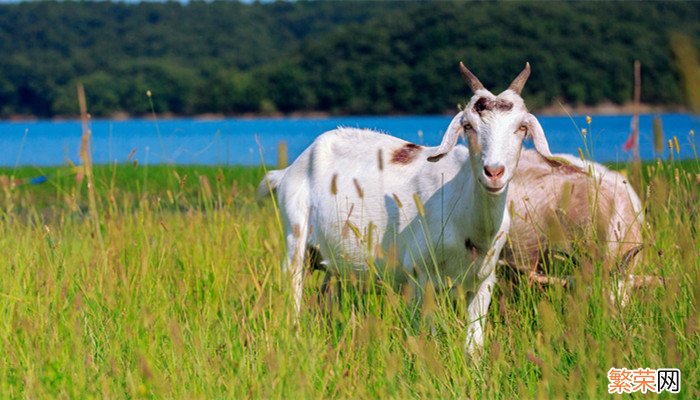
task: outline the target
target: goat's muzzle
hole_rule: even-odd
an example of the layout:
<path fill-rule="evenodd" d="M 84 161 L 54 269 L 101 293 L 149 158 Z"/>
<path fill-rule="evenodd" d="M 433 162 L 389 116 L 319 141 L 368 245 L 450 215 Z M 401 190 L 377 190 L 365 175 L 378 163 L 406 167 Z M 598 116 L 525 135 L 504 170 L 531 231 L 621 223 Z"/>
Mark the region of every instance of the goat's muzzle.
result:
<path fill-rule="evenodd" d="M 500 165 L 495 167 L 489 166 L 484 166 L 484 172 L 487 178 L 494 182 L 500 179 L 503 175 L 505 170 L 504 166 Z"/>
<path fill-rule="evenodd" d="M 482 179 L 480 179 L 482 185 L 487 192 L 495 195 L 500 194 L 503 190 L 507 182 L 504 178 L 505 172 L 505 166 L 501 165 L 487 165 L 483 167 L 483 172 Z"/>

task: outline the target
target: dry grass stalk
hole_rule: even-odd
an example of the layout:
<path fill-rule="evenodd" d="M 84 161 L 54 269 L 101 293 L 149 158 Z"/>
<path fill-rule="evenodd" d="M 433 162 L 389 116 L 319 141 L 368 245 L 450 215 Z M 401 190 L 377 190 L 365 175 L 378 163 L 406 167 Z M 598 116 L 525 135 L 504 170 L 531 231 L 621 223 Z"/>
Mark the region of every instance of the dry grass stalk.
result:
<path fill-rule="evenodd" d="M 77 92 L 81 116 L 82 130 L 82 134 L 80 150 L 80 155 L 83 165 L 83 173 L 87 180 L 89 210 L 90 216 L 93 222 L 95 231 L 95 238 L 97 239 L 101 249 L 104 249 L 100 226 L 99 217 L 97 206 L 94 182 L 93 169 L 90 144 L 91 136 L 91 130 L 89 129 L 87 107 L 85 93 L 83 85 L 80 82 L 77 86 Z"/>

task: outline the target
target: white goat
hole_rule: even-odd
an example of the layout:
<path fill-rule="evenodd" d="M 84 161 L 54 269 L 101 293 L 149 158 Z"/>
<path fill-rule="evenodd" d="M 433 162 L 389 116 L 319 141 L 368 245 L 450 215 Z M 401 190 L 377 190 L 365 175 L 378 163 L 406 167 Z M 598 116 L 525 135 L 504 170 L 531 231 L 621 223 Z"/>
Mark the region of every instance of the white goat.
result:
<path fill-rule="evenodd" d="M 467 295 L 467 311 L 469 319 L 466 348 L 470 354 L 483 345 L 483 324 L 495 282 L 494 269 L 508 232 L 510 220 L 506 206 L 508 184 L 516 169 L 523 141 L 527 134 L 532 135 L 537 150 L 545 156 L 551 156 L 540 123 L 527 110 L 520 93 L 530 73 L 529 63 L 505 91 L 496 96 L 486 89 L 461 62 L 460 70 L 474 94 L 464 109 L 453 118 L 439 147 L 423 147 L 375 131 L 343 128 L 323 133 L 287 169 L 270 172 L 260 185 L 259 197 L 273 190 L 277 191 L 285 233 L 287 252 L 284 268 L 291 273 L 296 310 L 300 310 L 305 257 L 307 245 L 318 247 L 327 269 L 334 273 L 368 274 L 374 264 L 380 277 L 390 273 L 395 286 L 410 281 L 418 295 L 429 282 L 437 290 L 448 290 L 453 294 L 459 284 Z M 455 146 L 461 133 L 466 135 L 468 148 Z M 391 269 L 393 262 L 402 268 Z"/>
<path fill-rule="evenodd" d="M 555 250 L 569 251 L 574 238 L 596 238 L 600 252 L 599 256 L 608 267 L 622 273 L 634 270 L 635 255 L 641 250 L 642 238 L 643 212 L 640 199 L 628 181 L 620 174 L 594 162 L 582 160 L 567 154 L 556 154 L 554 158 L 563 159 L 565 163 L 554 163 L 527 149 L 522 155 L 508 194 L 508 202 L 514 204 L 509 239 L 503 257 L 508 264 L 528 274 L 531 279 L 543 283 L 552 282 L 552 278 L 541 274 L 539 261 L 544 252 Z M 627 275 L 630 285 L 623 286 L 620 281 L 620 295 L 623 305 L 627 299 L 627 288 L 637 285 L 635 276 Z M 565 282 L 554 277 L 554 281 Z"/>

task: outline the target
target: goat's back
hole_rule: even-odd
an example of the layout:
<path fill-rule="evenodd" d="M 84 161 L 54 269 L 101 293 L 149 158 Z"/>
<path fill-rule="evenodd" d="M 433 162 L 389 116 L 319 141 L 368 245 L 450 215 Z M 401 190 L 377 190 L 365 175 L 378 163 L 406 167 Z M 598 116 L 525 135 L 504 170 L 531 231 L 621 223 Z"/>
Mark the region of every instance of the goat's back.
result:
<path fill-rule="evenodd" d="M 341 128 L 321 134 L 282 174 L 275 174 L 277 192 L 285 223 L 293 230 L 295 225 L 309 226 L 309 242 L 318 246 L 325 258 L 342 257 L 343 262 L 361 268 L 366 268 L 368 258 L 374 258 L 379 252 L 392 246 L 386 242 L 394 240 L 402 247 L 408 241 L 396 239 L 418 215 L 418 206 L 414 200 L 414 193 L 422 200 L 430 198 L 444 183 L 453 179 L 467 158 L 466 148 L 459 146 L 438 163 L 427 162 L 427 158 L 435 149 L 414 144 L 376 131 L 347 128 Z"/>
<path fill-rule="evenodd" d="M 570 162 L 559 165 L 549 163 L 533 151 L 527 150 L 522 153 L 517 173 L 511 183 L 508 198 L 514 212 L 511 223 L 510 242 L 504 254 L 507 263 L 523 270 L 530 270 L 537 264 L 544 251 L 572 252 L 576 246 L 594 256 L 612 261 L 618 260 L 641 243 L 642 225 L 641 202 L 627 180 L 619 173 L 593 162 L 584 162 L 569 155 L 556 155 Z"/>

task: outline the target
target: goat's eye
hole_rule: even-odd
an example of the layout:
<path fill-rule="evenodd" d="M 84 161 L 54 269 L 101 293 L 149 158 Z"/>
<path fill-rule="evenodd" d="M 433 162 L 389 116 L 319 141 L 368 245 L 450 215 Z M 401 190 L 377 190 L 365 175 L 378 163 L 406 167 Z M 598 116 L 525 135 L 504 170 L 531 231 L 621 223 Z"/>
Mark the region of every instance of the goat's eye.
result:
<path fill-rule="evenodd" d="M 465 130 L 470 130 L 472 129 L 472 125 L 469 123 L 465 123 L 463 126 L 464 130 L 467 131 Z"/>
<path fill-rule="evenodd" d="M 528 129 L 526 125 L 521 125 L 518 130 L 520 132 L 527 132 Z"/>

